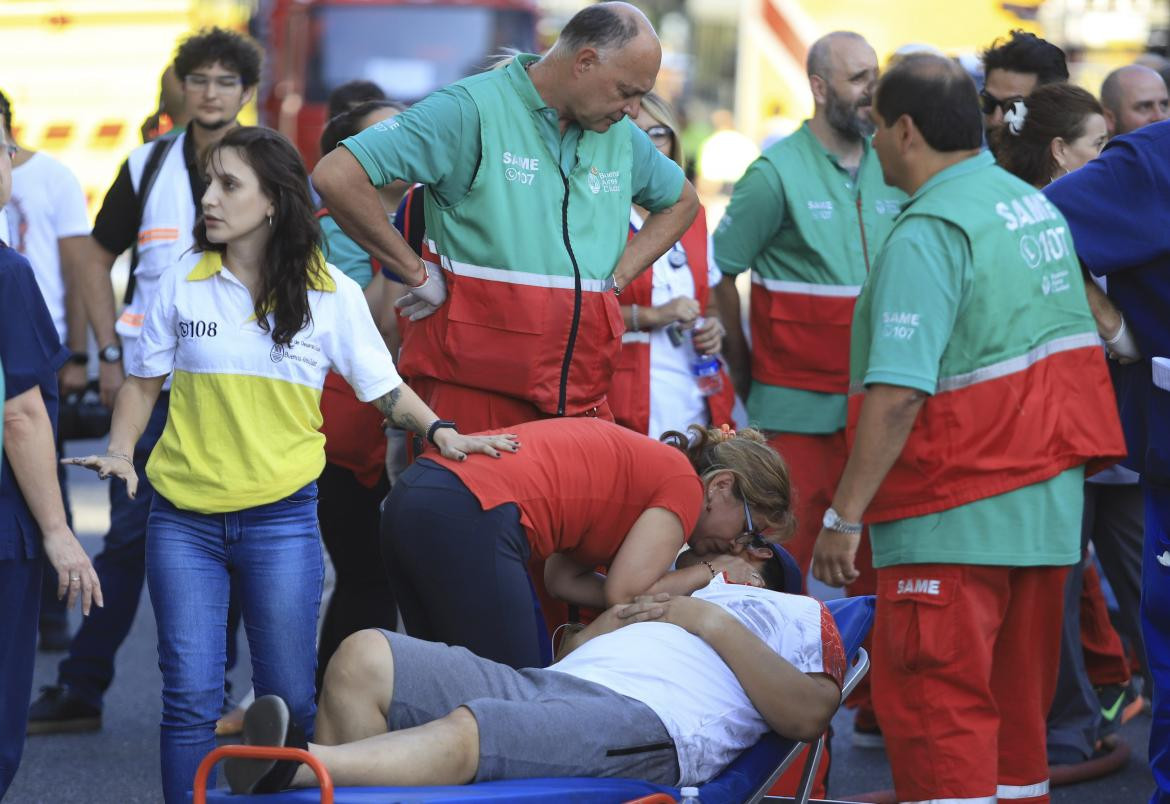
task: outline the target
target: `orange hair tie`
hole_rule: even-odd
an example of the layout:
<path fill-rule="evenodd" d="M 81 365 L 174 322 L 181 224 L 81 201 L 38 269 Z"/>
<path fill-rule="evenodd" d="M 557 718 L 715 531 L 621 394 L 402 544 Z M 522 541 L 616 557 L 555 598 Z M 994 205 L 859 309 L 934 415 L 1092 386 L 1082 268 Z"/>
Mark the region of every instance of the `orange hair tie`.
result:
<path fill-rule="evenodd" d="M 728 424 L 725 423 L 721 425 L 721 432 L 724 438 L 731 438 L 736 436 L 736 431 Z"/>

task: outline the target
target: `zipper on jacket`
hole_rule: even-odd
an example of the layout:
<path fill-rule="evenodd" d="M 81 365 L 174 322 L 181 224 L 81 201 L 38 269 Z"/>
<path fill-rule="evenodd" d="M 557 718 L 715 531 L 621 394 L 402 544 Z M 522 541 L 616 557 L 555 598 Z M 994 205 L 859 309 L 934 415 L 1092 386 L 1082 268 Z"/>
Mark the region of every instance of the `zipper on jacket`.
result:
<path fill-rule="evenodd" d="M 870 263 L 868 253 L 868 248 L 862 210 L 862 197 L 859 189 L 856 199 L 856 208 L 860 233 L 867 276 L 870 271 Z"/>
<path fill-rule="evenodd" d="M 564 244 L 570 258 L 574 273 L 574 307 L 569 336 L 562 364 L 557 409 L 557 416 L 564 416 L 566 409 L 567 387 L 572 357 L 579 328 L 582 303 L 582 279 L 579 267 L 571 245 L 569 233 L 568 209 L 570 193 L 569 179 L 562 169 L 561 173 L 564 186 L 564 196 L 562 208 L 562 234 Z"/>

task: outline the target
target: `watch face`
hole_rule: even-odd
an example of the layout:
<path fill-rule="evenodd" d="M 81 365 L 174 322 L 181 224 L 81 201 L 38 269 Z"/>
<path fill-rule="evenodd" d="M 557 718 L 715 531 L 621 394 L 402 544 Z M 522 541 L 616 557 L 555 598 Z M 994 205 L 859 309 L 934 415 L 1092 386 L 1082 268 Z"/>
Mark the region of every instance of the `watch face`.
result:
<path fill-rule="evenodd" d="M 112 363 L 121 360 L 122 356 L 122 349 L 117 345 L 112 344 L 101 349 L 100 356 L 101 360 L 108 363 Z"/>

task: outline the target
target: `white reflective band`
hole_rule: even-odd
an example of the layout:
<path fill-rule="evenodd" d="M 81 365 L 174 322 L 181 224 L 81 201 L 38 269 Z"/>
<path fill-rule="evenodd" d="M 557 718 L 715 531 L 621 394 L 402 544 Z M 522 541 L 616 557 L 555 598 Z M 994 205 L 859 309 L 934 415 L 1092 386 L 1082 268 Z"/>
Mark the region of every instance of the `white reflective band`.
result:
<path fill-rule="evenodd" d="M 764 286 L 768 291 L 827 297 L 846 298 L 854 298 L 858 296 L 861 289 L 861 285 L 833 285 L 799 282 L 766 278 L 753 271 L 752 276 L 752 283 Z"/>
<path fill-rule="evenodd" d="M 983 367 L 967 373 L 939 379 L 937 393 L 957 390 L 1024 371 L 1042 360 L 1059 353 L 1087 347 L 1096 347 L 1099 343 L 1099 338 L 1096 332 L 1087 332 L 1059 338 L 1036 347 L 1025 354 Z"/>
<path fill-rule="evenodd" d="M 997 797 L 1000 799 L 1016 800 L 1043 796 L 1049 794 L 1049 780 L 1046 779 L 1041 782 L 1029 785 L 997 785 Z"/>
<path fill-rule="evenodd" d="M 635 332 L 627 332 L 622 335 L 622 343 L 641 343 L 650 344 L 650 332 L 643 332 L 637 331 Z"/>
<path fill-rule="evenodd" d="M 1152 372 L 1153 384 L 1160 389 L 1170 391 L 1170 358 L 1164 357 L 1154 357 L 1152 360 Z"/>
<path fill-rule="evenodd" d="M 984 796 L 986 797 L 962 798 L 945 798 L 903 802 L 903 804 L 996 804 L 996 796 Z"/>
<path fill-rule="evenodd" d="M 570 290 L 575 290 L 575 280 L 574 276 L 548 275 L 480 266 L 451 259 L 438 253 L 435 241 L 428 241 L 428 248 L 439 257 L 443 269 L 457 275 L 510 284 Z M 581 278 L 581 287 L 584 292 L 610 292 L 613 286 L 611 276 L 604 279 Z"/>

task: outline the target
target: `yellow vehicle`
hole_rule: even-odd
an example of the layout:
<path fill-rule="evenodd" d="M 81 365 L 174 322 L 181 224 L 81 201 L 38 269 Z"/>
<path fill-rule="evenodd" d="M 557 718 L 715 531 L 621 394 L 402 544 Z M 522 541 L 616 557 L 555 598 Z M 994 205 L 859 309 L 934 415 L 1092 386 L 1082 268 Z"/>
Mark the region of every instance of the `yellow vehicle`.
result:
<path fill-rule="evenodd" d="M 1041 0 L 968 0 L 944 3 L 937 0 L 799 0 L 746 0 L 740 21 L 737 67 L 736 104 L 738 128 L 757 142 L 795 125 L 813 112 L 805 66 L 808 48 L 821 35 L 836 30 L 853 30 L 863 34 L 875 49 L 882 64 L 895 52 L 906 44 L 928 44 L 952 56 L 972 55 L 1016 27 L 1043 35 L 1037 20 Z"/>
<path fill-rule="evenodd" d="M 92 217 L 127 153 L 142 141 L 141 123 L 158 108 L 160 77 L 181 38 L 206 24 L 243 30 L 251 3 L 235 0 L 77 0 L 66 2 L 45 0 L 4 0 L 0 5 L 0 35 L 3 41 L 4 63 L 0 86 L 13 104 L 15 139 L 27 148 L 49 152 L 75 171 L 87 196 Z"/>

